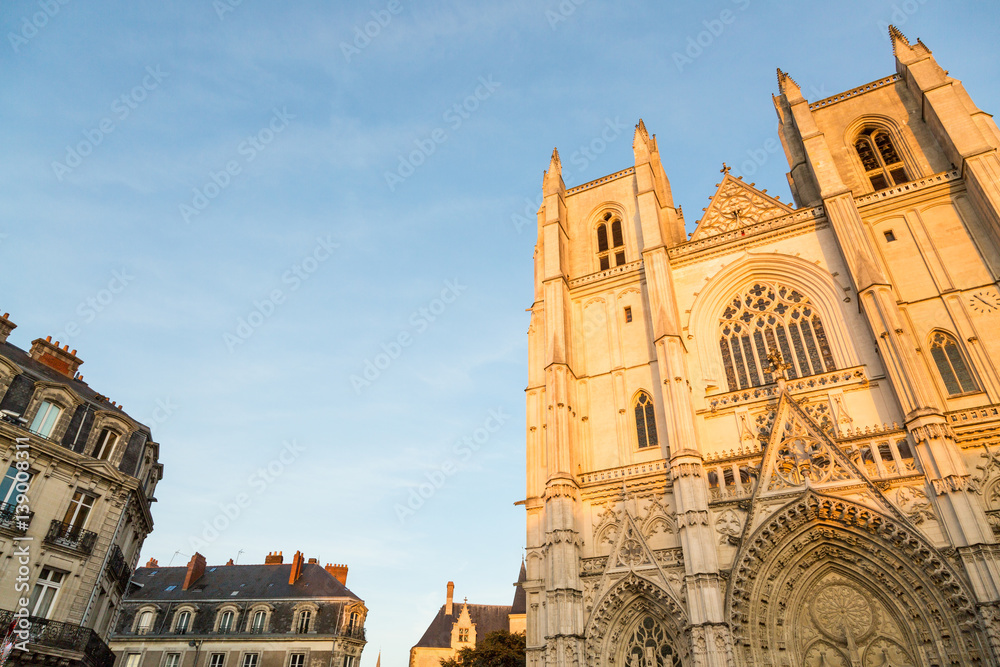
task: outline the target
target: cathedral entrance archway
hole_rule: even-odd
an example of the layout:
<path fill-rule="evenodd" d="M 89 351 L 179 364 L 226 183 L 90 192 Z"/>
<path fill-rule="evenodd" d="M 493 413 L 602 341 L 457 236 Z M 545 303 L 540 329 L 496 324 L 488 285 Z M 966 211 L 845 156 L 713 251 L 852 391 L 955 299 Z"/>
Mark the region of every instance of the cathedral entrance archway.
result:
<path fill-rule="evenodd" d="M 737 650 L 745 665 L 784 664 L 790 667 L 883 667 L 926 667 L 949 664 L 981 664 L 990 651 L 976 627 L 972 594 L 944 557 L 905 522 L 845 499 L 809 492 L 770 515 L 745 542 L 734 564 L 727 604 Z"/>

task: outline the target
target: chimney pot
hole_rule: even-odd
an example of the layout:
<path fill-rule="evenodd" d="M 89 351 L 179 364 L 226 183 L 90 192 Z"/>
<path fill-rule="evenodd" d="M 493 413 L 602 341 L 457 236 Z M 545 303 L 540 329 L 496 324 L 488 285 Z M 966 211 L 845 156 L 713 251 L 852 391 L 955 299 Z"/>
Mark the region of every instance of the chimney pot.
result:
<path fill-rule="evenodd" d="M 150 558 L 146 565 L 147 568 L 155 568 L 159 566 L 157 560 L 153 558 Z"/>
<path fill-rule="evenodd" d="M 5 343 L 11 331 L 18 326 L 9 320 L 9 313 L 4 313 L 3 317 L 0 320 L 0 344 Z"/>
<path fill-rule="evenodd" d="M 324 569 L 343 585 L 346 586 L 346 582 L 348 571 L 348 566 L 344 564 L 327 564 Z"/>
<path fill-rule="evenodd" d="M 74 350 L 71 354 L 68 344 L 60 348 L 60 342 L 51 343 L 51 335 L 44 340 L 40 338 L 33 340 L 29 355 L 33 359 L 61 373 L 72 379 L 83 362 L 76 355 Z M 0 327 L 0 337 L 2 334 L 2 327 Z"/>
<path fill-rule="evenodd" d="M 450 581 L 447 584 L 446 612 L 446 615 L 453 615 L 453 606 L 454 582 Z"/>
<path fill-rule="evenodd" d="M 269 552 L 265 560 L 264 564 L 283 564 L 283 557 L 280 552 Z"/>
<path fill-rule="evenodd" d="M 289 578 L 289 584 L 294 585 L 301 575 L 304 562 L 304 557 L 300 551 L 296 551 L 292 561 L 292 565 Z"/>
<path fill-rule="evenodd" d="M 318 564 L 318 559 L 316 558 L 309 558 L 307 562 L 309 564 Z"/>
<path fill-rule="evenodd" d="M 51 336 L 47 336 L 45 341 L 50 343 L 52 342 L 52 338 Z"/>
<path fill-rule="evenodd" d="M 196 582 L 204 573 L 206 566 L 206 558 L 199 553 L 197 551 L 191 558 L 187 566 L 187 572 L 182 586 L 182 590 L 188 590 L 192 584 Z"/>

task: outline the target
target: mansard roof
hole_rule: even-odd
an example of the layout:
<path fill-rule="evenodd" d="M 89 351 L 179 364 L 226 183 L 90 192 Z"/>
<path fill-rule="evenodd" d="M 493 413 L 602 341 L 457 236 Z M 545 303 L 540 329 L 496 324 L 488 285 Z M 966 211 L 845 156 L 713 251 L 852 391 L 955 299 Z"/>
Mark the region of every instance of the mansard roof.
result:
<path fill-rule="evenodd" d="M 446 614 L 446 605 L 443 605 L 415 647 L 440 648 L 450 648 L 452 644 L 451 637 L 454 624 L 461 614 L 463 607 L 467 606 L 472 623 L 475 625 L 477 641 L 489 633 L 501 630 L 509 630 L 509 614 L 513 612 L 511 606 L 499 605 L 456 604 L 453 605 L 453 614 Z"/>
<path fill-rule="evenodd" d="M 169 602 L 212 600 L 264 600 L 333 598 L 361 600 L 320 565 L 311 563 L 304 564 L 301 575 L 294 584 L 289 584 L 292 564 L 262 564 L 209 566 L 187 591 L 182 589 L 188 567 L 173 567 L 139 568 L 135 572 L 126 602 L 164 601 Z"/>
<path fill-rule="evenodd" d="M 717 190 L 691 238 L 693 240 L 729 231 L 786 215 L 795 211 L 792 207 L 767 194 L 765 190 L 757 190 L 753 184 L 747 184 L 739 177 L 734 177 L 729 174 L 728 168 L 724 167 L 725 174 Z"/>

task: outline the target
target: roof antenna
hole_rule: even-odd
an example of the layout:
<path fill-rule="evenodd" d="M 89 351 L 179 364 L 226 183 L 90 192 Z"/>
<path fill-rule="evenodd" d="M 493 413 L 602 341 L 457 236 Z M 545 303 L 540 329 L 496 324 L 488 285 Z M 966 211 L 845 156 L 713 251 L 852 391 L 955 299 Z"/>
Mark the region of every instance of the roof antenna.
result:
<path fill-rule="evenodd" d="M 240 549 L 235 560 L 235 564 L 238 564 L 239 558 L 242 553 L 244 553 L 244 549 Z"/>
<path fill-rule="evenodd" d="M 183 553 L 179 550 L 175 551 L 168 564 L 168 568 L 169 567 L 171 566 L 174 559 L 177 555 L 187 556 L 188 555 Z"/>

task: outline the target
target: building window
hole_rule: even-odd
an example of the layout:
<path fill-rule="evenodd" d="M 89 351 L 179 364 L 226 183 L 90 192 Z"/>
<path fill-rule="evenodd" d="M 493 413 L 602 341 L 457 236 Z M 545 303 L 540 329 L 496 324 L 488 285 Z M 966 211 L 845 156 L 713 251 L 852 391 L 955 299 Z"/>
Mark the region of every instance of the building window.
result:
<path fill-rule="evenodd" d="M 824 326 L 818 313 L 808 299 L 796 290 L 776 284 L 756 283 L 744 294 L 736 296 L 726 308 L 720 320 L 720 349 L 725 369 L 729 392 L 774 382 L 769 354 L 779 353 L 787 368 L 787 374 L 790 379 L 836 370 Z"/>
<path fill-rule="evenodd" d="M 13 513 L 14 507 L 17 503 L 17 496 L 27 492 L 32 475 L 26 471 L 18 471 L 15 465 L 11 465 L 0 483 L 0 513 L 4 514 Z M 18 481 L 18 476 L 19 472 L 22 477 Z"/>
<path fill-rule="evenodd" d="M 305 667 L 305 654 L 301 653 L 297 653 L 295 654 L 291 654 L 289 662 L 289 667 Z"/>
<path fill-rule="evenodd" d="M 224 667 L 225 659 L 225 653 L 215 653 L 211 655 L 209 667 Z"/>
<path fill-rule="evenodd" d="M 350 655 L 345 655 L 343 665 L 343 667 L 354 667 L 355 661 L 355 657 Z"/>
<path fill-rule="evenodd" d="M 48 401 L 42 401 L 30 427 L 31 431 L 43 437 L 47 438 L 51 435 L 55 425 L 63 409 Z"/>
<path fill-rule="evenodd" d="M 889 133 L 881 129 L 871 128 L 863 131 L 856 141 L 855 146 L 865 172 L 875 190 L 879 190 L 904 183 L 909 181 L 903 162 L 893 143 Z"/>
<path fill-rule="evenodd" d="M 631 307 L 626 306 L 624 309 L 625 320 L 627 324 L 628 323 L 632 322 L 632 312 Z"/>
<path fill-rule="evenodd" d="M 653 447 L 658 445 L 658 441 L 655 418 L 655 410 L 651 397 L 645 392 L 640 392 L 636 398 L 634 404 L 637 440 L 639 448 Z"/>
<path fill-rule="evenodd" d="M 94 458 L 101 460 L 109 460 L 114 447 L 118 440 L 118 435 L 110 429 L 104 428 L 99 435 L 97 444 L 93 454 Z"/>
<path fill-rule="evenodd" d="M 612 219 L 612 213 L 606 213 L 603 218 L 603 222 L 597 227 L 598 257 L 600 270 L 608 270 L 612 264 L 612 257 L 614 257 L 614 265 L 619 266 L 625 264 L 625 254 L 621 221 L 616 217 Z M 609 225 L 610 227 L 610 245 L 609 242 Z"/>
<path fill-rule="evenodd" d="M 892 229 L 884 231 L 884 236 L 887 242 L 892 242 L 896 241 L 896 237 Z"/>
<path fill-rule="evenodd" d="M 252 617 L 251 632 L 256 634 L 260 634 L 264 632 L 266 623 L 266 612 L 262 610 L 257 610 Z"/>
<path fill-rule="evenodd" d="M 180 661 L 180 653 L 168 653 L 166 656 L 163 667 L 179 667 Z"/>
<path fill-rule="evenodd" d="M 231 632 L 233 625 L 234 613 L 228 610 L 221 613 L 219 623 L 218 632 L 223 634 Z"/>
<path fill-rule="evenodd" d="M 352 612 L 349 617 L 348 630 L 352 631 L 360 627 L 360 615 L 356 612 Z"/>
<path fill-rule="evenodd" d="M 470 630 L 467 628 L 460 628 L 458 631 L 458 642 L 463 643 L 469 643 L 469 638 Z"/>
<path fill-rule="evenodd" d="M 244 655 L 242 667 L 258 667 L 259 654 L 255 653 L 249 653 Z"/>
<path fill-rule="evenodd" d="M 29 602 L 30 615 L 41 618 L 47 618 L 66 573 L 46 567 L 40 573 L 30 597 Z"/>
<path fill-rule="evenodd" d="M 949 395 L 954 396 L 978 391 L 979 387 L 963 357 L 956 340 L 950 335 L 942 332 L 937 332 L 932 336 L 931 345 L 931 353 Z"/>
<path fill-rule="evenodd" d="M 191 614 L 187 611 L 182 611 L 177 616 L 175 631 L 178 634 L 186 634 L 190 626 Z"/>
<path fill-rule="evenodd" d="M 300 634 L 304 634 L 309 632 L 311 617 L 311 611 L 305 610 L 300 612 L 296 626 L 296 632 Z"/>
<path fill-rule="evenodd" d="M 84 527 L 95 502 L 96 498 L 80 491 L 76 491 L 66 512 L 63 518 L 63 524 L 64 528 L 67 533 L 74 533 Z"/>
<path fill-rule="evenodd" d="M 139 667 L 140 664 L 141 654 L 137 653 L 128 653 L 124 663 L 124 667 Z"/>

